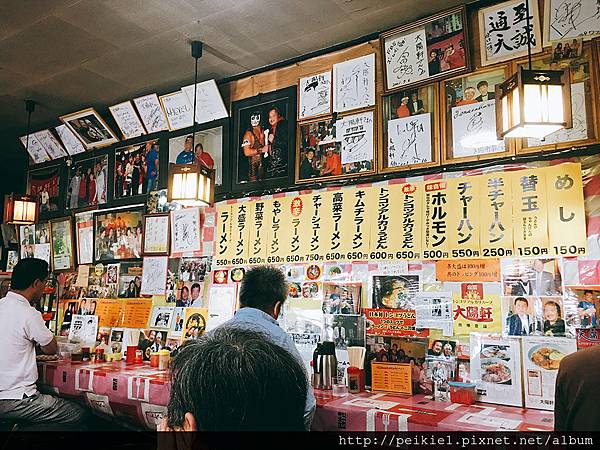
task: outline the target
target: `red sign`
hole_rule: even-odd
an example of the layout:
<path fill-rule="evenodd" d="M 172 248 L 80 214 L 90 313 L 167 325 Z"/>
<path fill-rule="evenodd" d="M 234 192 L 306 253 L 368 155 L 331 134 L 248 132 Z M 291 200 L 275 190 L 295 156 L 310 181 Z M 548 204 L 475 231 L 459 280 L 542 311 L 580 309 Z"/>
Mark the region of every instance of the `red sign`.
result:
<path fill-rule="evenodd" d="M 462 283 L 461 286 L 461 298 L 467 300 L 478 300 L 483 298 L 483 283 Z"/>
<path fill-rule="evenodd" d="M 298 217 L 302 213 L 303 205 L 302 199 L 300 197 L 296 197 L 292 200 L 291 204 L 290 209 L 291 207 L 291 213 L 293 217 Z"/>
<path fill-rule="evenodd" d="M 423 337 L 428 337 L 429 333 L 429 329 L 418 329 L 415 327 L 416 321 L 416 314 L 415 310 L 401 309 L 364 309 L 366 317 L 366 334 L 376 336 L 388 336 L 395 337 L 400 336 Z"/>
<path fill-rule="evenodd" d="M 588 348 L 596 345 L 600 345 L 600 339 L 599 330 L 595 328 L 589 329 L 577 329 L 576 337 L 577 347 L 579 349 Z"/>

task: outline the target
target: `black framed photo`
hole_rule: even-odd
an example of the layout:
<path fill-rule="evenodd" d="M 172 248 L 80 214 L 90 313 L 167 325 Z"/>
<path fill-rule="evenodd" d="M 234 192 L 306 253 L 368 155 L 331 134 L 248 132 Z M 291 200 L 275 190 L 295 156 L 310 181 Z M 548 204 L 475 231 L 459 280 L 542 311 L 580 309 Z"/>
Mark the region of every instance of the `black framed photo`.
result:
<path fill-rule="evenodd" d="M 196 126 L 196 132 L 192 141 L 192 127 L 169 135 L 168 148 L 168 163 L 179 164 L 196 163 L 215 170 L 215 195 L 223 194 L 229 191 L 231 182 L 230 157 L 230 132 L 229 119 L 225 118 Z"/>
<path fill-rule="evenodd" d="M 105 210 L 94 213 L 94 262 L 116 261 L 138 259 L 142 258 L 143 223 L 144 207 L 137 207 L 129 209 Z"/>
<path fill-rule="evenodd" d="M 69 168 L 67 180 L 65 209 L 70 210 L 74 210 L 107 203 L 108 195 L 108 155 L 104 154 L 99 156 L 74 161 Z"/>
<path fill-rule="evenodd" d="M 291 87 L 246 99 L 233 103 L 234 136 L 233 140 L 234 144 L 233 179 L 232 190 L 237 192 L 259 190 L 289 185 L 293 184 L 294 176 L 294 163 L 296 124 L 296 102 L 297 90 L 295 85 Z"/>
<path fill-rule="evenodd" d="M 61 193 L 61 181 L 63 174 L 62 165 L 54 165 L 46 167 L 34 168 L 28 172 L 27 189 L 28 194 L 38 196 L 39 210 L 39 218 L 42 220 L 57 217 L 62 214 L 63 204 Z"/>
<path fill-rule="evenodd" d="M 158 188 L 159 180 L 159 146 L 158 139 L 154 139 L 123 147 L 115 148 L 114 181 L 113 199 L 131 198 L 146 194 Z"/>

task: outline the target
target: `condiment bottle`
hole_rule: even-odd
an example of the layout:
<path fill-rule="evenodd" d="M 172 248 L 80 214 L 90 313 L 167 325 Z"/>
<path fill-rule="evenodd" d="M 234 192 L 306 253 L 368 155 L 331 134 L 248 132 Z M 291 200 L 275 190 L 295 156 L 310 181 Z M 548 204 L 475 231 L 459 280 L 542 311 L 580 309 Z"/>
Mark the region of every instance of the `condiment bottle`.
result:
<path fill-rule="evenodd" d="M 159 353 L 159 370 L 164 370 L 168 369 L 170 360 L 170 352 L 165 349 L 161 349 L 163 350 L 159 350 L 158 355 Z"/>

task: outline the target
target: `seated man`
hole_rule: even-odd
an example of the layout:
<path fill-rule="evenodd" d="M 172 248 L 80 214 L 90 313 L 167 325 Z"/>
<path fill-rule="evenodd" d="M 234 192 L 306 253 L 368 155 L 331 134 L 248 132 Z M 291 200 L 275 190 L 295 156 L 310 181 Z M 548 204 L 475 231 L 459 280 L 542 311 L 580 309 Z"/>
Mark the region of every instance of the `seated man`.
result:
<path fill-rule="evenodd" d="M 57 342 L 51 331 L 46 327 L 40 313 L 31 306 L 41 299 L 48 276 L 48 262 L 37 258 L 27 258 L 19 261 L 13 270 L 11 281 L 11 290 L 0 302 L 0 340 L 3 346 L 0 356 L 0 365 L 2 372 L 0 379 L 0 418 L 4 419 L 27 422 L 61 424 L 72 426 L 81 423 L 85 416 L 85 410 L 70 401 L 39 393 L 35 387 L 38 376 L 35 349 L 37 345 L 44 354 L 55 354 L 57 350 Z"/>
<path fill-rule="evenodd" d="M 307 393 L 305 373 L 301 365 L 288 351 L 273 343 L 261 333 L 235 328 L 221 327 L 195 341 L 187 341 L 179 350 L 171 365 L 171 394 L 168 406 L 168 419 L 158 426 L 159 431 L 302 431 L 304 427 L 304 411 Z"/>
<path fill-rule="evenodd" d="M 260 266 L 247 271 L 242 281 L 239 293 L 239 300 L 240 308 L 232 319 L 226 322 L 222 327 L 232 327 L 248 329 L 263 333 L 274 343 L 285 349 L 293 355 L 302 367 L 304 367 L 303 361 L 291 337 L 279 327 L 277 320 L 284 302 L 288 295 L 288 285 L 282 271 L 274 267 L 266 266 Z M 306 429 L 309 429 L 316 406 L 316 401 L 311 387 L 306 376 L 305 382 L 308 392 L 306 401 L 305 418 Z"/>

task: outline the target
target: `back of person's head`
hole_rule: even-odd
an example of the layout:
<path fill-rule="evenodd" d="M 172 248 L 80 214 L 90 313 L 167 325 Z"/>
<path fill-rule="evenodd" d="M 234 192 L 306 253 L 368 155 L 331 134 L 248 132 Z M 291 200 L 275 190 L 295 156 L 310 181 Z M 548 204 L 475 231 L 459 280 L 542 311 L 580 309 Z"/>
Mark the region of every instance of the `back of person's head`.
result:
<path fill-rule="evenodd" d="M 46 280 L 49 274 L 49 267 L 47 261 L 37 258 L 24 258 L 19 261 L 13 269 L 11 280 L 11 289 L 13 290 L 22 291 L 32 286 L 36 280 L 43 282 Z"/>
<path fill-rule="evenodd" d="M 238 328 L 224 327 L 202 336 L 199 340 L 189 341 L 181 346 L 171 365 L 171 394 L 168 406 L 168 421 L 171 428 L 180 429 L 186 421 L 186 413 L 192 413 L 197 431 L 304 431 L 304 412 L 307 394 L 307 383 L 304 370 L 294 356 L 286 350 L 270 341 L 264 334 Z"/>
<path fill-rule="evenodd" d="M 241 307 L 253 307 L 268 312 L 278 302 L 284 302 L 288 294 L 288 285 L 282 271 L 272 266 L 258 266 L 246 272 L 242 281 L 240 290 L 239 299 Z"/>

